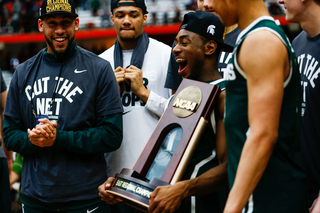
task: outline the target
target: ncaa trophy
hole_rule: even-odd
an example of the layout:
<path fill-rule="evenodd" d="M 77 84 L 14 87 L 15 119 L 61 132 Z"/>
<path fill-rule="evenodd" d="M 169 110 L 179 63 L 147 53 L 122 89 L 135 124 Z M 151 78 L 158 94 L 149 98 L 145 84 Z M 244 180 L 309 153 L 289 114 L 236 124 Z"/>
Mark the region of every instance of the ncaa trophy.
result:
<path fill-rule="evenodd" d="M 112 185 L 108 193 L 121 197 L 124 203 L 146 213 L 149 206 L 149 199 L 150 195 L 157 186 L 162 186 L 176 183 L 181 179 L 199 139 L 208 121 L 214 105 L 220 94 L 220 89 L 218 86 L 188 79 L 183 79 L 174 97 L 163 114 L 143 150 L 132 169 L 124 168 L 120 173 L 116 174 L 115 180 Z"/>

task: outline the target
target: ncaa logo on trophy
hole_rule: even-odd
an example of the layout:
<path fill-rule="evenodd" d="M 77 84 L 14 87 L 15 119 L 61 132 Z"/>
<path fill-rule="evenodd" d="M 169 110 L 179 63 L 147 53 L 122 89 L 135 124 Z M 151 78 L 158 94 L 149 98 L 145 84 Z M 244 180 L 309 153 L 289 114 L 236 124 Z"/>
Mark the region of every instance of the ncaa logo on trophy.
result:
<path fill-rule="evenodd" d="M 194 150 L 207 124 L 214 105 L 220 94 L 220 88 L 215 85 L 188 79 L 183 79 L 174 97 L 161 117 L 157 125 L 132 169 L 127 168 L 123 168 L 121 172 L 117 174 L 111 188 L 108 192 L 122 198 L 123 202 L 141 211 L 146 212 L 149 206 L 149 201 L 150 195 L 157 186 L 162 186 L 176 183 L 181 179 L 185 171 L 192 156 Z"/>

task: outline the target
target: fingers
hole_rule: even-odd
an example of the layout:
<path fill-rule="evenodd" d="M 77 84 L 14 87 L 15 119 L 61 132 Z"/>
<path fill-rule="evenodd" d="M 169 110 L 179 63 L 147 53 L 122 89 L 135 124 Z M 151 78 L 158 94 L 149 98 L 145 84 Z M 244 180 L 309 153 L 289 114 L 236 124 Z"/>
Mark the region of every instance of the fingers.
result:
<path fill-rule="evenodd" d="M 98 187 L 99 195 L 101 198 L 106 198 L 108 193 L 106 191 L 105 183 L 102 184 Z"/>
<path fill-rule="evenodd" d="M 40 124 L 36 125 L 36 129 L 42 134 L 44 135 L 42 136 L 49 137 L 53 137 L 55 135 L 57 123 L 56 122 L 52 122 L 45 118 L 46 119 L 39 119 Z"/>
<path fill-rule="evenodd" d="M 126 71 L 125 75 L 125 79 L 130 80 L 131 84 L 130 85 L 132 92 L 139 96 L 141 99 L 141 95 L 142 97 L 144 93 L 142 92 L 145 92 L 145 87 L 143 84 L 143 74 L 142 70 L 139 69 L 133 66 L 130 66 Z"/>
<path fill-rule="evenodd" d="M 138 70 L 140 69 L 136 67 L 137 66 L 131 65 L 126 69 L 129 70 L 127 69 L 135 70 L 133 69 Z"/>
<path fill-rule="evenodd" d="M 41 132 L 38 130 L 33 128 L 31 131 L 28 127 L 27 131 L 29 135 L 28 137 L 30 138 L 31 137 L 40 137 Z"/>
<path fill-rule="evenodd" d="M 115 180 L 115 178 L 113 177 L 109 177 L 105 183 L 105 185 L 106 189 L 110 189 L 111 187 L 111 186 Z"/>
<path fill-rule="evenodd" d="M 119 85 L 119 83 L 124 81 L 125 79 L 125 69 L 124 69 L 121 67 L 117 67 L 114 71 L 115 76 L 118 83 Z"/>
<path fill-rule="evenodd" d="M 150 196 L 149 205 L 152 203 L 157 194 L 159 190 L 158 186 L 151 194 Z"/>
<path fill-rule="evenodd" d="M 119 197 L 105 191 L 110 189 L 112 184 L 114 180 L 114 178 L 110 177 L 106 182 L 102 184 L 98 187 L 99 195 L 101 197 L 101 201 L 102 200 L 109 204 L 115 204 L 119 202 L 120 202 L 124 201 Z"/>
<path fill-rule="evenodd" d="M 158 193 L 159 189 L 159 187 L 158 187 L 151 193 L 150 197 L 149 204 L 148 212 L 155 212 L 155 210 L 157 207 L 157 203 L 154 202 L 154 200 Z"/>
<path fill-rule="evenodd" d="M 40 147 L 48 147 L 53 145 L 56 138 L 56 131 L 53 132 L 55 133 L 51 136 L 51 133 L 50 135 L 51 137 L 48 137 L 48 133 L 42 129 L 40 130 L 35 128 L 31 129 L 33 130 L 27 129 L 28 135 L 28 137 L 32 144 L 33 144 Z M 38 126 L 37 124 L 36 128 Z M 40 126 L 42 126 L 41 124 Z"/>
<path fill-rule="evenodd" d="M 132 65 L 130 67 L 125 70 L 125 77 L 126 79 L 130 79 L 140 77 L 142 80 L 142 72 L 143 74 L 142 70 Z"/>
<path fill-rule="evenodd" d="M 56 139 L 53 138 L 40 137 L 36 138 L 30 138 L 30 141 L 33 142 L 31 143 L 35 145 L 43 148 L 44 147 L 49 147 L 53 145 L 54 144 L 54 140 Z"/>
<path fill-rule="evenodd" d="M 117 67 L 114 72 L 115 75 L 118 83 L 124 81 L 128 82 L 138 77 L 142 79 L 142 70 L 138 68 L 133 65 L 131 65 L 127 68 Z"/>
<path fill-rule="evenodd" d="M 46 137 L 53 137 L 54 133 L 54 129 L 53 131 L 49 126 L 45 125 L 37 125 L 36 128 L 36 130 L 40 131 L 41 134 Z"/>

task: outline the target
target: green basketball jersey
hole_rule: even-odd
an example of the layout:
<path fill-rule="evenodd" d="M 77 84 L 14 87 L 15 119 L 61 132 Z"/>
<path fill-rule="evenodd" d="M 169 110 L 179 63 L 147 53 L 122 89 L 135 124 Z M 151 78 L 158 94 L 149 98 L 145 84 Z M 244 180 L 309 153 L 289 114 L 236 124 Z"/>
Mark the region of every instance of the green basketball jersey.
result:
<path fill-rule="evenodd" d="M 256 20 L 240 33 L 235 46 L 233 56 L 230 60 L 224 76 L 226 80 L 226 98 L 225 125 L 228 153 L 228 175 L 230 189 L 233 185 L 242 150 L 247 137 L 250 133 L 250 127 L 248 121 L 248 104 L 247 85 L 245 72 L 240 68 L 237 62 L 237 55 L 244 39 L 251 33 L 261 30 L 266 30 L 271 32 L 278 36 L 287 48 L 290 62 L 290 74 L 284 83 L 284 89 L 277 142 L 266 169 L 256 188 L 251 196 L 248 204 L 242 212 L 266 212 L 270 213 L 281 212 L 300 213 L 306 211 L 305 200 L 306 196 L 305 192 L 305 175 L 300 163 L 300 108 L 301 104 L 300 75 L 295 54 L 287 37 L 279 25 L 278 26 L 270 16 L 263 16 Z"/>

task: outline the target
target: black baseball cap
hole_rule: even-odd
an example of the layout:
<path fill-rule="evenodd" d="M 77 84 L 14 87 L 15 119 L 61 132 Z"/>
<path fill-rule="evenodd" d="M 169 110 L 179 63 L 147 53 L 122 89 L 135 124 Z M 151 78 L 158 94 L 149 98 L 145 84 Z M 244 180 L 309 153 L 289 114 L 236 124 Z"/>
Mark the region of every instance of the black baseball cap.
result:
<path fill-rule="evenodd" d="M 233 47 L 225 43 L 224 44 L 225 32 L 225 27 L 217 16 L 211 13 L 199 10 L 194 10 L 196 11 L 191 11 L 185 14 L 184 18 L 179 30 L 184 29 L 196 33 L 216 42 L 220 44 L 222 50 L 226 52 L 231 52 L 233 51 Z"/>
<path fill-rule="evenodd" d="M 59 14 L 68 14 L 72 16 L 78 17 L 78 15 L 76 11 L 76 7 L 74 1 L 72 0 L 43 0 L 42 4 L 39 11 L 39 17 L 41 20 L 44 16 L 48 15 Z"/>
<path fill-rule="evenodd" d="M 133 2 L 131 1 L 126 1 L 119 3 L 120 0 L 111 0 L 111 13 L 113 13 L 113 10 L 118 7 L 125 6 L 133 6 L 141 8 L 143 12 L 143 14 L 147 14 L 148 13 L 145 0 L 133 0 Z"/>

